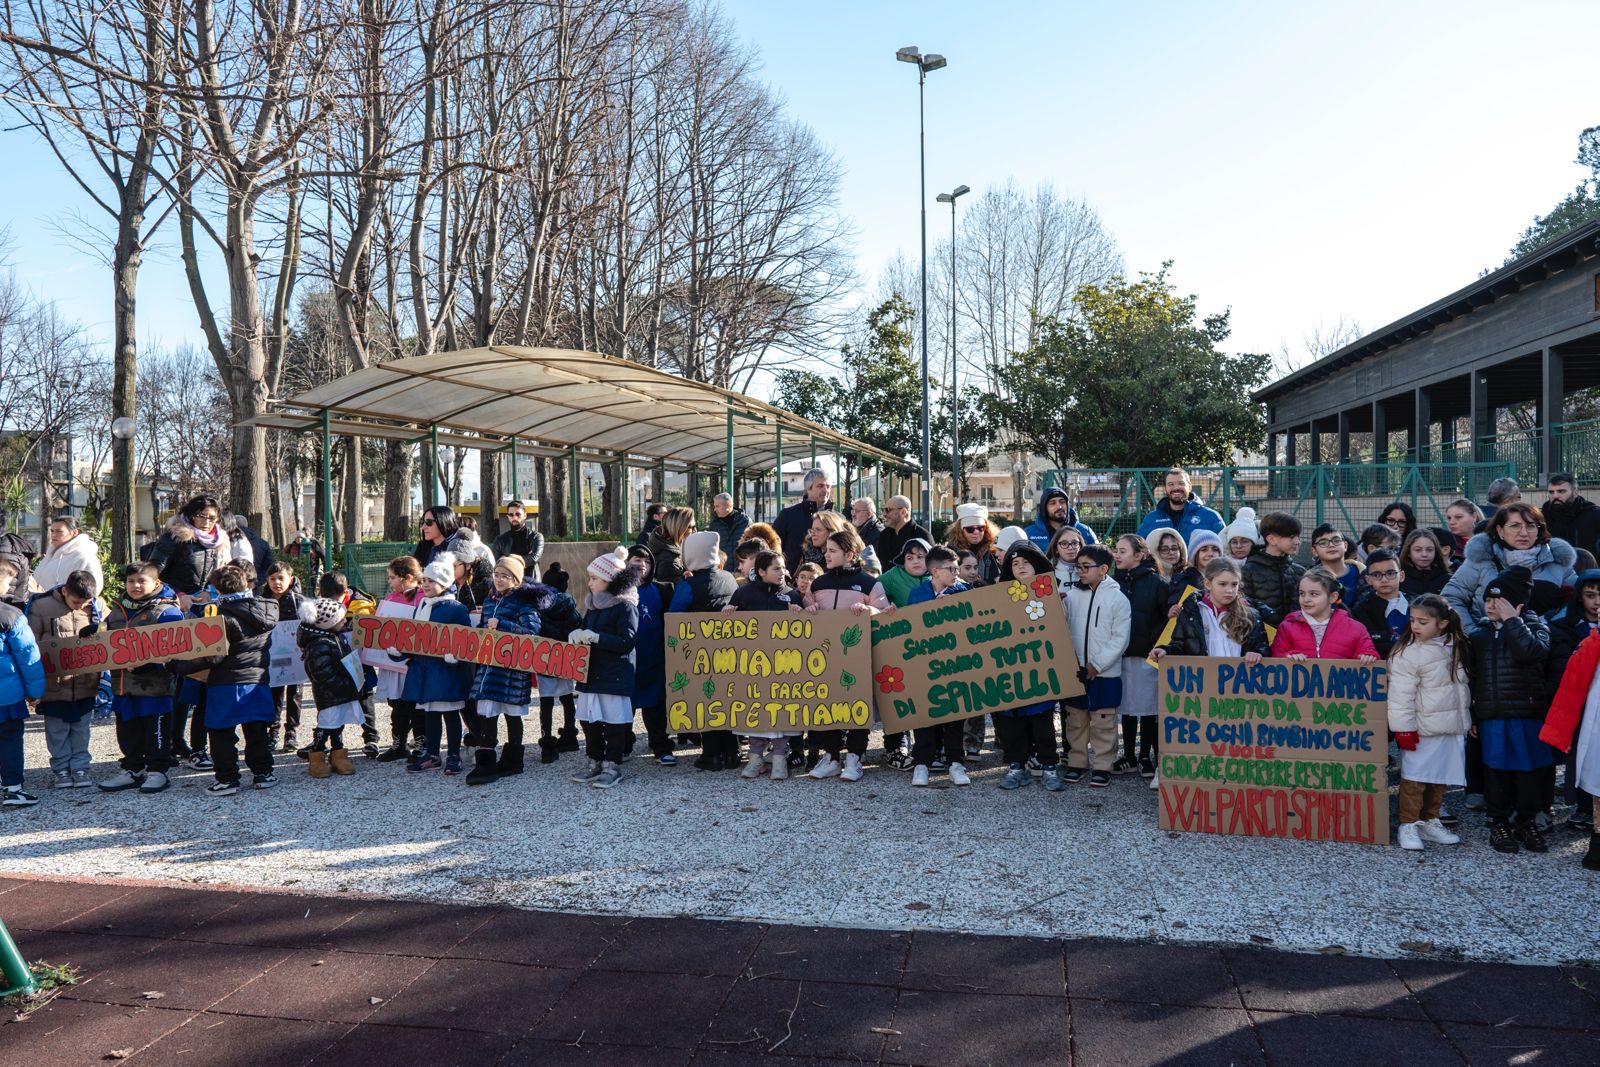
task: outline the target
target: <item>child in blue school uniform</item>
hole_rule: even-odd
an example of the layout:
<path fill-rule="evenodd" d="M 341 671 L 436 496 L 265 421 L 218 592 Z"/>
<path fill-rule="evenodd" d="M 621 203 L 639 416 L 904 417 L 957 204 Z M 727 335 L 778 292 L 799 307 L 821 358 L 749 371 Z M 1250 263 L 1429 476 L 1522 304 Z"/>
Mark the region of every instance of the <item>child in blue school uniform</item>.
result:
<path fill-rule="evenodd" d="M 252 785 L 259 790 L 276 786 L 269 729 L 277 716 L 266 681 L 268 652 L 272 632 L 279 620 L 276 600 L 256 598 L 248 573 L 232 563 L 213 572 L 208 582 L 216 591 L 215 616 L 223 621 L 229 649 L 219 657 L 183 662 L 178 669 L 188 672 L 206 671 L 204 690 L 205 721 L 215 781 L 206 791 L 216 797 L 236 795 L 241 784 L 237 747 L 238 731 L 244 733 L 244 759 L 252 774 Z"/>
<path fill-rule="evenodd" d="M 31 806 L 38 803 L 38 797 L 24 790 L 23 731 L 30 703 L 41 699 L 45 690 L 45 678 L 39 647 L 23 611 L 4 600 L 20 571 L 11 561 L 0 560 L 0 785 L 3 789 L 0 805 L 9 808 Z"/>
<path fill-rule="evenodd" d="M 412 702 L 423 716 L 424 744 L 407 763 L 407 772 L 420 773 L 443 766 L 446 775 L 461 773 L 462 712 L 465 708 L 473 676 L 473 665 L 459 663 L 453 655 L 437 657 L 419 655 L 410 658 L 401 699 Z M 413 617 L 419 621 L 461 625 L 471 625 L 470 613 L 454 596 L 454 554 L 445 552 L 436 554 L 423 570 L 421 585 L 423 595 Z M 440 744 L 447 731 L 448 748 L 441 762 Z"/>
<path fill-rule="evenodd" d="M 625 754 L 634 716 L 635 644 L 639 624 L 637 574 L 627 566 L 627 551 L 620 546 L 611 553 L 597 557 L 587 568 L 588 590 L 582 628 L 573 631 L 567 639 L 573 643 L 591 646 L 587 679 L 577 685 L 577 717 L 583 726 L 588 764 L 572 776 L 572 781 L 608 790 L 621 780 L 620 764 Z"/>
<path fill-rule="evenodd" d="M 96 783 L 102 791 L 113 792 L 137 788 L 142 794 L 162 793 L 170 784 L 168 773 L 174 764 L 172 740 L 167 730 L 173 705 L 172 675 L 164 664 L 152 663 L 129 670 L 112 671 L 111 681 L 118 742 L 122 753 L 119 773 Z M 124 593 L 111 607 L 105 622 L 108 631 L 179 621 L 183 618 L 176 592 L 161 581 L 159 568 L 146 562 L 127 565 L 123 572 Z"/>

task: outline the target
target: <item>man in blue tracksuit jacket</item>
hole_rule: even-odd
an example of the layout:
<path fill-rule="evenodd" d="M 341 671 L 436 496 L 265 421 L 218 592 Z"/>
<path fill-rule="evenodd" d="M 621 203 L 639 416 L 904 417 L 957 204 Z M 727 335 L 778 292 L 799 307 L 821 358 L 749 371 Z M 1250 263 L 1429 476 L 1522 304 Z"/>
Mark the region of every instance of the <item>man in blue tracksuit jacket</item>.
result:
<path fill-rule="evenodd" d="M 1225 525 L 1217 512 L 1204 506 L 1191 490 L 1191 483 L 1187 472 L 1174 466 L 1165 474 L 1164 484 L 1165 498 L 1143 519 L 1138 530 L 1140 536 L 1148 539 L 1156 530 L 1163 528 L 1175 528 L 1187 543 L 1197 530 L 1208 530 L 1220 534 Z"/>

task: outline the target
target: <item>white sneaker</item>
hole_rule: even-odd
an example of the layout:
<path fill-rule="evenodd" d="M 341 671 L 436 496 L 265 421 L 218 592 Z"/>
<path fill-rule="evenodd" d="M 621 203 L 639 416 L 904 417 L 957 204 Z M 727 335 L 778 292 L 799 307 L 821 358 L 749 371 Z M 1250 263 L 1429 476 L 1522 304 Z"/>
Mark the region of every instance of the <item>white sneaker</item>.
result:
<path fill-rule="evenodd" d="M 1402 849 L 1411 850 L 1422 850 L 1424 846 L 1419 830 L 1421 823 L 1400 824 L 1398 831 L 1398 844 Z"/>
<path fill-rule="evenodd" d="M 749 760 L 741 771 L 739 777 L 743 779 L 750 780 L 757 779 L 761 774 L 766 761 L 760 758 L 754 758 Z"/>
<path fill-rule="evenodd" d="M 1157 774 L 1149 780 L 1149 789 L 1156 790 L 1160 788 L 1160 780 L 1159 769 Z"/>
<path fill-rule="evenodd" d="M 962 763 L 952 763 L 949 768 L 948 772 L 951 783 L 955 786 L 967 786 L 971 784 L 970 778 L 967 773 Z"/>
<path fill-rule="evenodd" d="M 1416 830 L 1423 841 L 1441 844 L 1458 844 L 1461 840 L 1459 836 L 1443 826 L 1440 820 L 1436 818 L 1415 824 Z"/>
<path fill-rule="evenodd" d="M 132 772 L 121 769 L 118 773 L 97 783 L 101 790 L 109 792 L 138 788 L 146 777 L 143 773 Z"/>
<path fill-rule="evenodd" d="M 771 755 L 771 767 L 770 778 L 775 781 L 788 780 L 789 772 L 786 753 Z"/>
<path fill-rule="evenodd" d="M 141 794 L 153 794 L 166 790 L 170 784 L 169 776 L 162 772 L 148 772 L 139 788 Z"/>
<path fill-rule="evenodd" d="M 841 776 L 842 771 L 840 763 L 830 754 L 823 753 L 814 768 L 810 771 L 808 776 L 815 779 L 824 779 Z"/>
<path fill-rule="evenodd" d="M 913 776 L 910 784 L 915 787 L 927 787 L 929 784 L 929 768 L 925 765 L 915 765 L 913 772 Z"/>
<path fill-rule="evenodd" d="M 845 756 L 844 766 L 840 774 L 841 779 L 845 781 L 854 782 L 861 780 L 864 772 L 860 756 L 848 752 Z"/>

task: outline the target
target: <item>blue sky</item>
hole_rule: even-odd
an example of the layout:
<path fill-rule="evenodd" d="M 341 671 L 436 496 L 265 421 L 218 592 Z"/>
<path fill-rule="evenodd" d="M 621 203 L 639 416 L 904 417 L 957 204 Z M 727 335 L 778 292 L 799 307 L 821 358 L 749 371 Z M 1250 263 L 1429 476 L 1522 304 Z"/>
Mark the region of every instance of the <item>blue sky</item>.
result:
<path fill-rule="evenodd" d="M 1547 210 L 1583 176 L 1572 160 L 1579 129 L 1600 122 L 1600 91 L 1573 46 L 1593 23 L 1593 9 L 1577 3 L 1211 4 L 936 3 L 730 0 L 723 6 L 739 34 L 763 56 L 765 77 L 845 164 L 841 206 L 854 223 L 859 266 L 867 289 L 888 257 L 918 247 L 915 68 L 894 62 L 895 48 L 911 44 L 949 57 L 949 67 L 928 76 L 929 195 L 964 182 L 977 191 L 1013 177 L 1026 186 L 1045 180 L 1097 207 L 1133 271 L 1174 259 L 1173 278 L 1209 311 L 1233 307 L 1234 349 L 1298 348 L 1311 327 L 1346 316 L 1374 329 L 1472 280 L 1482 267 L 1496 265 L 1533 215 Z M 11 226 L 11 264 L 26 285 L 108 335 L 111 289 L 104 267 L 55 231 L 76 212 L 96 223 L 89 205 L 27 132 L 1 132 L 8 165 L 0 173 L 0 220 Z M 145 341 L 199 340 L 177 258 L 169 247 L 152 256 L 141 288 Z"/>

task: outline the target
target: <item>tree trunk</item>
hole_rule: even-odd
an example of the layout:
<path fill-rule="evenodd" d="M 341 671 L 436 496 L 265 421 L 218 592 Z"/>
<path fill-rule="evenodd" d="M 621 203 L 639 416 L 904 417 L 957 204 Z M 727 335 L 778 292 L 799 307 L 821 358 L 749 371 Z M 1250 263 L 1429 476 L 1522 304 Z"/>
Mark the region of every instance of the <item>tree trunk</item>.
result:
<path fill-rule="evenodd" d="M 480 453 L 480 499 L 479 532 L 484 544 L 491 542 L 500 534 L 498 508 L 502 494 L 500 488 L 500 455 L 494 451 L 484 448 Z"/>
<path fill-rule="evenodd" d="M 114 374 L 111 418 L 136 418 L 137 349 L 136 344 L 136 294 L 142 251 L 138 235 L 143 216 L 142 210 L 132 218 L 125 208 L 119 223 L 113 263 L 114 331 L 113 343 Z M 120 503 L 113 507 L 112 536 L 112 561 L 119 563 L 132 562 L 135 557 L 131 556 L 135 510 L 133 495 L 135 472 L 135 438 L 131 436 L 124 440 L 113 438 L 112 453 L 113 500 Z"/>
<path fill-rule="evenodd" d="M 411 523 L 409 511 L 412 474 L 412 444 L 400 441 L 392 441 L 386 445 L 384 527 L 384 537 L 391 541 L 406 541 L 410 539 Z"/>
<path fill-rule="evenodd" d="M 549 490 L 546 499 L 541 502 L 548 505 L 551 511 L 551 527 L 558 537 L 574 537 L 574 528 L 572 524 L 574 517 L 570 515 L 567 462 L 559 457 L 554 457 L 547 460 L 550 465 L 550 477 L 547 483 Z"/>
<path fill-rule="evenodd" d="M 364 535 L 364 493 L 361 462 L 361 439 L 353 436 L 344 439 L 342 443 L 344 455 L 343 504 L 343 529 L 346 540 L 360 543 Z"/>

